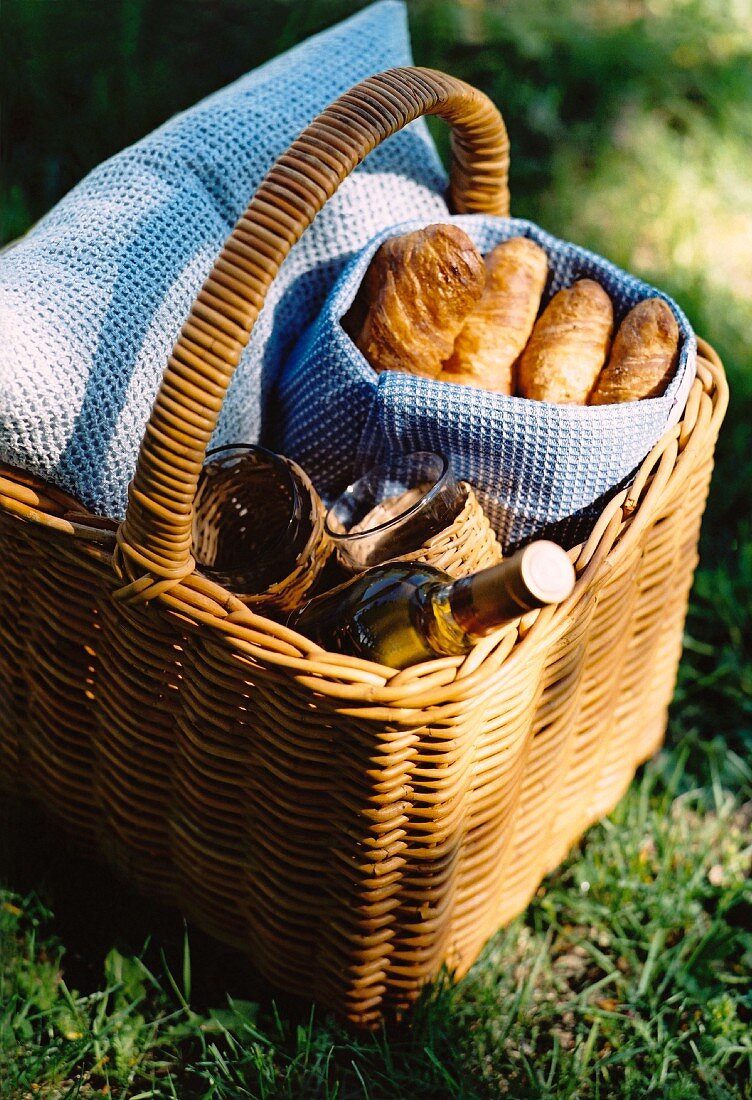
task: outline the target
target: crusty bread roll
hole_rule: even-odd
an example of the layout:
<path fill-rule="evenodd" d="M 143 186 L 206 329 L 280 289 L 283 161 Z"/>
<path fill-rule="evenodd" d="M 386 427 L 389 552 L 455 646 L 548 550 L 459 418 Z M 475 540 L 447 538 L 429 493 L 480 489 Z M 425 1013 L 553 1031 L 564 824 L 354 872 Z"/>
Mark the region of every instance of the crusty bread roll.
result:
<path fill-rule="evenodd" d="M 485 269 L 481 255 L 467 234 L 454 225 L 436 224 L 414 232 L 389 239 L 382 244 L 371 262 L 347 326 L 355 343 L 375 370 L 397 370 L 436 378 L 439 374 L 443 361 L 452 353 L 455 340 L 468 314 L 480 298 L 485 284 Z"/>
<path fill-rule="evenodd" d="M 444 381 L 461 383 L 511 395 L 515 390 L 514 367 L 531 333 L 538 311 L 548 272 L 547 256 L 543 249 L 528 238 L 516 237 L 498 244 L 484 259 L 486 274 L 485 288 L 479 302 L 471 312 L 457 338 L 452 355 L 445 362 L 439 378 Z"/>
<path fill-rule="evenodd" d="M 574 283 L 572 287 L 560 290 L 550 301 L 536 323 L 527 346 L 520 359 L 518 389 L 519 396 L 560 404 L 586 404 L 605 361 L 613 326 L 613 309 L 609 296 L 596 281 L 583 279 Z"/>
<path fill-rule="evenodd" d="M 608 362 L 602 371 L 590 398 L 591 406 L 638 400 L 663 394 L 675 369 L 678 356 L 679 330 L 675 317 L 666 302 L 658 298 L 651 298 L 638 303 L 625 317 L 616 335 Z"/>

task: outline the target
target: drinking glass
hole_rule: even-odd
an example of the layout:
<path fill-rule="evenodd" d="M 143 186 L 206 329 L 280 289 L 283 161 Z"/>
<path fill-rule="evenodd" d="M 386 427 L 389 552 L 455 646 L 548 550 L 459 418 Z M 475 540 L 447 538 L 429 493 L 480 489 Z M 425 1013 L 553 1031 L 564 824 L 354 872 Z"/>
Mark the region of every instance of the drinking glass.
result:
<path fill-rule="evenodd" d="M 308 478 L 295 463 L 260 446 L 244 444 L 234 444 L 209 450 L 200 475 L 194 506 L 193 553 L 202 572 L 243 599 L 263 594 L 279 586 L 293 574 L 297 577 L 300 563 L 310 550 L 314 535 L 323 533 L 320 518 L 323 507 Z"/>
<path fill-rule="evenodd" d="M 451 525 L 464 507 L 468 490 L 456 480 L 446 456 L 429 452 L 417 452 L 395 457 L 371 470 L 348 487 L 327 512 L 325 529 L 335 546 L 339 560 L 346 569 L 357 572 L 390 559 L 416 552 L 429 539 Z"/>

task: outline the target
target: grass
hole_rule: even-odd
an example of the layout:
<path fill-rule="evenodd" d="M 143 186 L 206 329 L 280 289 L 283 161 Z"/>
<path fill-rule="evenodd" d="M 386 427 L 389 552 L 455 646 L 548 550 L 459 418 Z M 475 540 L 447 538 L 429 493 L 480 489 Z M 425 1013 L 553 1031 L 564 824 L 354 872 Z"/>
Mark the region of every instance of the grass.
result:
<path fill-rule="evenodd" d="M 312 1097 L 427 1098 L 667 1096 L 682 1100 L 742 1096 L 752 1073 L 752 997 L 748 982 L 752 956 L 752 888 L 749 881 L 751 807 L 740 805 L 726 787 L 733 772 L 748 791 L 752 777 L 746 762 L 690 739 L 650 764 L 610 819 L 594 829 L 561 869 L 547 879 L 526 914 L 492 939 L 478 963 L 459 985 L 438 981 L 420 1004 L 409 1027 L 394 1024 L 374 1036 L 354 1038 L 327 1017 L 294 1001 L 277 1002 L 251 973 L 238 975 L 236 959 L 193 932 L 185 933 L 177 915 L 151 909 L 137 915 L 124 885 L 108 880 L 106 889 L 124 908 L 117 918 L 77 912 L 74 898 L 63 902 L 63 946 L 51 912 L 35 894 L 6 894 L 0 921 L 6 947 L 2 970 L 2 1028 L 6 1095 L 161 1097 Z M 16 825 L 26 838 L 35 827 L 40 867 L 52 852 L 58 858 L 51 892 L 70 893 L 69 875 L 87 898 L 102 875 L 60 849 L 16 809 Z M 698 753 L 710 775 L 708 786 L 697 786 L 690 760 Z M 157 927 L 158 935 L 135 947 L 145 927 Z M 118 946 L 106 944 L 113 933 L 121 937 Z"/>
<path fill-rule="evenodd" d="M 409 7 L 417 59 L 456 73 L 486 89 L 505 111 L 511 135 L 513 210 L 614 259 L 673 293 L 726 362 L 733 398 L 721 437 L 666 749 L 642 770 L 615 813 L 590 831 L 562 867 L 545 881 L 525 915 L 494 936 L 471 972 L 456 986 L 446 976 L 427 991 L 408 1025 L 393 1024 L 373 1036 L 353 1037 L 315 1008 L 274 994 L 241 960 L 168 912 L 134 899 L 125 884 L 86 864 L 24 804 L 4 805 L 0 850 L 0 1097 L 24 1097 L 342 1098 L 669 1098 L 675 1100 L 752 1097 L 752 849 L 752 572 L 750 371 L 752 195 L 747 168 L 752 126 L 752 15 L 748 4 L 712 0 L 509 0 L 505 3 L 414 0 Z M 78 0 L 49 4 L 4 0 L 0 15 L 7 62 L 0 74 L 5 148 L 0 200 L 6 236 L 21 232 L 94 164 L 179 109 L 285 46 L 363 5 L 343 0 L 241 2 L 237 0 L 123 0 L 111 6 Z M 203 64 L 188 63 L 201 40 Z M 61 125 L 62 106 L 79 124 Z"/>

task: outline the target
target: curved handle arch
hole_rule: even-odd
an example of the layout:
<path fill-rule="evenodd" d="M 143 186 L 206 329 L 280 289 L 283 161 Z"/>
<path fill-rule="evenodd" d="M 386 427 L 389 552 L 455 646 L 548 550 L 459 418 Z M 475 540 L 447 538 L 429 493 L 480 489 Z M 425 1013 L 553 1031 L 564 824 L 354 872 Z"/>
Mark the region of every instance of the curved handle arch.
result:
<path fill-rule="evenodd" d="M 193 502 L 200 470 L 230 382 L 263 305 L 268 290 L 288 252 L 349 173 L 381 142 L 425 113 L 440 116 L 452 126 L 451 206 L 458 212 L 509 213 L 508 173 L 509 143 L 501 115 L 487 96 L 461 81 L 430 68 L 396 68 L 364 80 L 325 109 L 274 163 L 231 233 L 195 301 L 170 356 L 141 444 L 126 515 L 117 533 L 116 568 L 126 584 L 115 595 L 125 601 L 149 600 L 177 585 L 196 568 L 191 554 Z"/>

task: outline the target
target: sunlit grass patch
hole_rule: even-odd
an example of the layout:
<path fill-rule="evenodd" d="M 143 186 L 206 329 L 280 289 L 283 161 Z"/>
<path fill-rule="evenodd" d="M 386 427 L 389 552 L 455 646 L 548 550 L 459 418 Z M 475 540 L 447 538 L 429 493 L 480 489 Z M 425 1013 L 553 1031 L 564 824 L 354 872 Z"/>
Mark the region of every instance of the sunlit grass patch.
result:
<path fill-rule="evenodd" d="M 752 144 L 752 119 L 748 116 L 721 133 L 696 109 L 687 109 L 681 127 L 667 111 L 627 105 L 612 126 L 612 140 L 583 166 L 577 149 L 564 148 L 554 156 L 552 184 L 542 204 L 549 222 L 578 241 L 608 256 L 624 267 L 679 295 L 688 291 L 688 309 L 701 313 L 695 322 L 700 331 L 716 333 L 736 356 L 744 357 L 752 321 L 752 195 L 747 155 Z"/>

